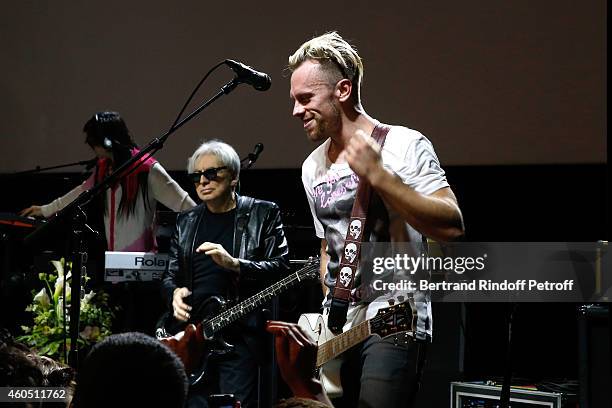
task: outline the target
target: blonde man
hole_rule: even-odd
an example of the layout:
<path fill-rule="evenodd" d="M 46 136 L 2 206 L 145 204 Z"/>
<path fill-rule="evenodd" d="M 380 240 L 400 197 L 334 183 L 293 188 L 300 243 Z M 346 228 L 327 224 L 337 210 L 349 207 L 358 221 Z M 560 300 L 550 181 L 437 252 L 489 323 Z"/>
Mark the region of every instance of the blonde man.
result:
<path fill-rule="evenodd" d="M 363 77 L 363 63 L 357 51 L 336 32 L 330 32 L 306 42 L 288 59 L 291 76 L 290 95 L 294 105 L 293 116 L 301 120 L 308 138 L 314 142 L 322 142 L 303 163 L 302 179 L 312 213 L 317 235 L 321 239 L 322 277 L 324 281 L 324 310 L 328 309 L 343 253 L 346 235 L 358 184 L 364 181 L 372 186 L 376 199 L 372 200 L 368 214 L 368 224 L 372 226 L 363 242 L 405 242 L 409 255 L 418 256 L 426 250 L 426 237 L 443 241 L 454 240 L 464 234 L 462 216 L 456 200 L 429 140 L 419 132 L 402 126 L 391 126 L 382 150 L 370 135 L 380 122 L 367 114 L 361 103 L 361 85 Z M 342 370 L 345 406 L 391 407 L 410 406 L 418 389 L 425 348 L 432 336 L 432 320 L 429 294 L 417 291 L 411 294 L 414 298 L 418 316 L 414 341 L 394 346 L 394 338 L 382 340 L 373 336 L 347 353 Z M 393 294 L 374 293 L 365 283 L 361 271 L 357 270 L 345 329 L 373 317 Z"/>

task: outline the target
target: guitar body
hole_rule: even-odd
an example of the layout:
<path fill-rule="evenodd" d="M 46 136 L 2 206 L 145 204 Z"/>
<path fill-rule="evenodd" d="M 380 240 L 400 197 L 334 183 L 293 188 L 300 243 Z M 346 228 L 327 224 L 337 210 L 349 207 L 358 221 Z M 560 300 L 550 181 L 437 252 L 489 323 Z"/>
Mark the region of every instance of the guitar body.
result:
<path fill-rule="evenodd" d="M 318 314 L 302 314 L 299 319 L 298 324 L 316 340 L 318 345 L 316 366 L 320 368 L 319 373 L 321 382 L 328 395 L 332 398 L 340 397 L 343 393 L 341 384 L 340 371 L 343 362 L 341 358 L 342 353 L 373 335 L 383 338 L 395 336 L 395 344 L 406 343 L 412 341 L 415 332 L 417 317 L 416 310 L 413 299 L 409 299 L 398 304 L 391 301 L 389 307 L 379 309 L 373 318 L 357 324 L 337 336 L 328 329 L 326 316 Z"/>
<path fill-rule="evenodd" d="M 207 299 L 193 315 L 189 322 L 181 322 L 173 318 L 166 322 L 163 329 L 158 329 L 158 339 L 176 353 L 184 364 L 190 385 L 197 384 L 205 377 L 208 359 L 226 354 L 232 350 L 233 346 L 224 341 L 220 333 L 216 333 L 209 339 L 204 332 L 203 323 L 213 316 L 217 316 L 226 309 L 226 302 L 221 298 L 216 296 Z M 177 333 L 171 336 L 167 333 Z"/>
<path fill-rule="evenodd" d="M 343 393 L 341 382 L 340 370 L 343 362 L 342 358 L 338 357 L 327 362 L 320 367 L 319 372 L 319 378 L 327 394 L 331 398 L 341 397 Z M 316 341 L 319 346 L 333 339 L 336 336 L 328 329 L 326 320 L 323 315 L 314 313 L 310 313 L 301 315 L 298 321 L 298 325 L 305 329 Z"/>

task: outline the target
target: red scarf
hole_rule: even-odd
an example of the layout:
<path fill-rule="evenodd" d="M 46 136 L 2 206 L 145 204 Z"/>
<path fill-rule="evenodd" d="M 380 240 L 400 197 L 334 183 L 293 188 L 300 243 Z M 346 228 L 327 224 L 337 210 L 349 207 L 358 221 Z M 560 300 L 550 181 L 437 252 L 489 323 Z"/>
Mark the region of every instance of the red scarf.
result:
<path fill-rule="evenodd" d="M 153 165 L 158 161 L 152 157 L 146 158 L 146 155 L 131 165 L 130 169 L 136 168 L 128 175 L 124 177 L 122 183 L 125 187 L 123 193 L 126 199 L 125 203 L 128 205 L 134 201 L 138 192 L 138 175 L 141 173 L 148 173 Z M 98 160 L 97 164 L 98 168 L 96 180 L 96 184 L 100 182 L 108 175 L 110 164 L 110 159 L 106 158 Z M 136 148 L 131 149 L 131 156 L 133 157 L 140 151 Z M 118 184 L 117 183 L 111 187 L 113 190 L 117 188 Z"/>

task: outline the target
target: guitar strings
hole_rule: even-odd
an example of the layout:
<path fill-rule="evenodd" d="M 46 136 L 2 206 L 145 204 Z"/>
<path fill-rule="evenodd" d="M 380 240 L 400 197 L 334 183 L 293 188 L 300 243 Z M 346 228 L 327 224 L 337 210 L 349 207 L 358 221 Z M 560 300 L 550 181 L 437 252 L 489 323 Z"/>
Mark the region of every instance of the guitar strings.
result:
<path fill-rule="evenodd" d="M 265 298 L 275 296 L 274 292 L 290 284 L 292 284 L 297 280 L 298 282 L 307 277 L 307 275 L 313 272 L 319 268 L 319 261 L 318 261 L 296 272 L 289 275 L 285 278 L 266 289 L 263 290 L 237 305 L 223 312 L 216 317 L 207 321 L 204 325 L 207 328 L 217 331 L 233 321 L 230 320 L 234 314 L 250 309 L 258 305 L 256 302 L 263 300 L 269 300 Z M 247 303 L 250 305 L 241 307 L 241 305 Z M 216 328 L 215 326 L 220 326 Z"/>

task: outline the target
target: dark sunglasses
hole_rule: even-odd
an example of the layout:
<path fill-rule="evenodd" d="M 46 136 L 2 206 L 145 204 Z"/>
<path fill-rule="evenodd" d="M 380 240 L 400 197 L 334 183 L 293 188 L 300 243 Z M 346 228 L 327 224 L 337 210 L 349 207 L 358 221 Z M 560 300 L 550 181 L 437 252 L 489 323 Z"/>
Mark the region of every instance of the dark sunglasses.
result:
<path fill-rule="evenodd" d="M 209 168 L 203 171 L 194 172 L 187 175 L 194 183 L 199 183 L 201 179 L 201 176 L 204 176 L 207 180 L 212 181 L 218 178 L 218 172 L 224 169 L 227 169 L 227 166 L 217 167 Z"/>

